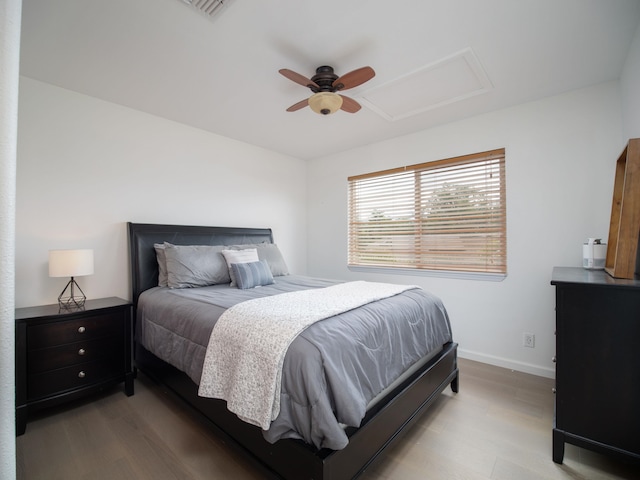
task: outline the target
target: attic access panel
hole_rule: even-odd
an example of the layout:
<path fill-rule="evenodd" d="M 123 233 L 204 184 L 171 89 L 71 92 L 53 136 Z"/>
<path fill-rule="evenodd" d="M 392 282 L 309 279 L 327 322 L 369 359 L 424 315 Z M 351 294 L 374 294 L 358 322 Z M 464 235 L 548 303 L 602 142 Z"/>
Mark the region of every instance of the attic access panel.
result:
<path fill-rule="evenodd" d="M 362 96 L 362 103 L 389 121 L 399 120 L 475 96 L 492 90 L 493 86 L 473 51 L 469 48 L 461 51 L 390 82 L 365 92 Z"/>

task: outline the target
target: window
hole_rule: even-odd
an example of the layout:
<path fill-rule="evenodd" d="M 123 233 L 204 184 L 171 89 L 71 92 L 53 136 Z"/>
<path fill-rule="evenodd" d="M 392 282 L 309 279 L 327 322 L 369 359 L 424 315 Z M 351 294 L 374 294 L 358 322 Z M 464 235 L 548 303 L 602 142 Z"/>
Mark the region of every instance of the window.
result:
<path fill-rule="evenodd" d="M 385 267 L 408 269 L 497 274 L 506 275 L 506 230 L 505 149 L 491 151 L 349 177 L 349 250 L 348 261 L 350 266 Z"/>

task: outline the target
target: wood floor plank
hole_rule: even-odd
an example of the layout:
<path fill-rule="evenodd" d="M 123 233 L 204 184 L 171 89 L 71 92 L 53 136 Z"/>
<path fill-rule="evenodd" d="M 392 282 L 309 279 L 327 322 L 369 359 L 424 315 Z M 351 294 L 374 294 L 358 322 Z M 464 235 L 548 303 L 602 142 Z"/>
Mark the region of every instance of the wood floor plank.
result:
<path fill-rule="evenodd" d="M 640 466 L 632 465 L 570 445 L 566 445 L 564 465 L 553 464 L 551 457 L 551 433 L 553 417 L 553 380 L 466 360 L 460 359 L 461 378 L 460 393 L 454 394 L 448 389 L 399 441 L 395 442 L 385 454 L 361 476 L 361 480 L 449 480 L 454 479 L 477 480 L 582 480 L 623 480 L 640 479 Z M 29 419 L 26 433 L 16 439 L 18 480 L 187 480 L 250 480 L 263 478 L 261 472 L 245 461 L 218 438 L 196 417 L 141 373 L 136 383 L 136 395 L 127 398 L 119 387 L 85 400 L 42 412 Z"/>

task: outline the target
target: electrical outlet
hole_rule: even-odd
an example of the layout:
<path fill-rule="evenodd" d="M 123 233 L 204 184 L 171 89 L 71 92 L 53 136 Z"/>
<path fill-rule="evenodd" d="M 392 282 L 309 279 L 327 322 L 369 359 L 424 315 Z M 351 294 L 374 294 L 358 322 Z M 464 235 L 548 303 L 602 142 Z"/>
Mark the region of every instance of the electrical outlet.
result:
<path fill-rule="evenodd" d="M 524 332 L 523 335 L 523 346 L 526 347 L 531 348 L 535 348 L 535 334 L 532 333 L 528 333 Z"/>

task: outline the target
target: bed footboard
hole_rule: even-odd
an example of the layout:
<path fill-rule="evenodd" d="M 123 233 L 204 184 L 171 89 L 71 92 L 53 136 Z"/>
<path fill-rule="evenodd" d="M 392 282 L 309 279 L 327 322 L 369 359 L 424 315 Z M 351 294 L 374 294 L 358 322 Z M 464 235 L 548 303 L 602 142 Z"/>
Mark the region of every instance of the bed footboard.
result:
<path fill-rule="evenodd" d="M 428 408 L 450 384 L 454 392 L 458 389 L 457 343 L 446 344 L 440 353 L 377 404 L 374 410 L 368 412 L 360 428 L 348 428 L 349 443 L 345 449 L 336 451 L 325 449 L 317 450 L 301 441 L 293 440 L 281 440 L 273 444 L 268 443 L 263 437 L 260 429 L 241 421 L 232 413 L 227 410 L 224 401 L 198 397 L 197 386 L 184 374 L 156 357 L 139 345 L 136 354 L 136 365 L 145 374 L 168 389 L 175 396 L 187 405 L 242 455 L 253 461 L 269 478 L 292 480 L 306 479 L 317 480 L 346 480 L 357 477 L 378 459 L 385 449 L 401 436 Z"/>

